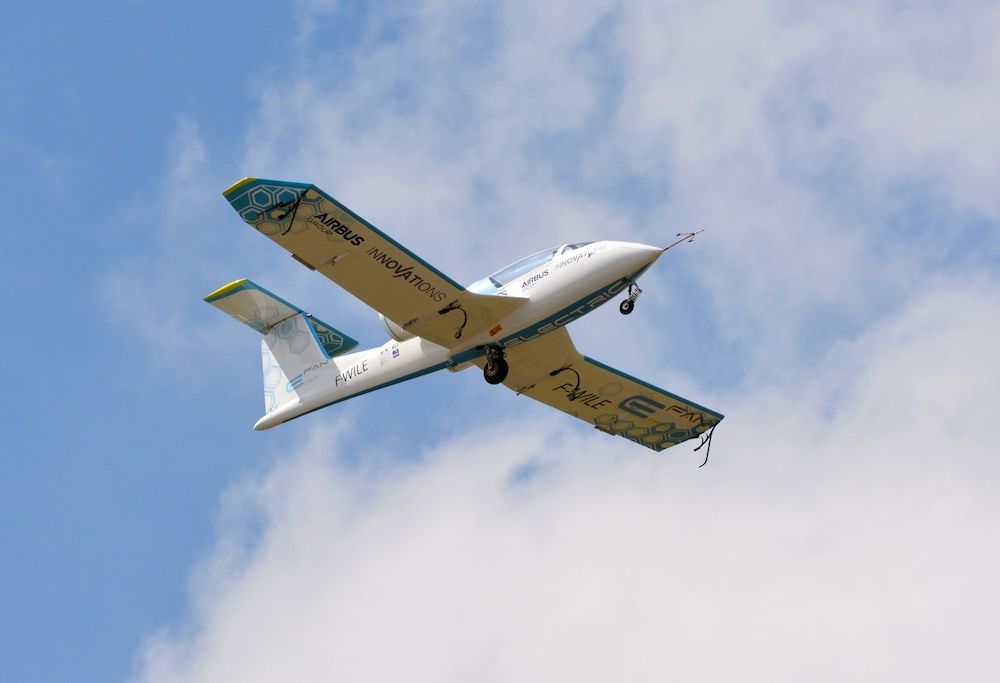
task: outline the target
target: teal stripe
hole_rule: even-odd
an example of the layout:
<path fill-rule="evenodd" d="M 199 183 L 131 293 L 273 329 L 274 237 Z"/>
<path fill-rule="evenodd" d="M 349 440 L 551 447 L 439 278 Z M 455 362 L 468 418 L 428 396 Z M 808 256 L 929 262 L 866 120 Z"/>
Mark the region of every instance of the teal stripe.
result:
<path fill-rule="evenodd" d="M 281 297 L 249 280 L 248 279 L 247 284 L 275 300 L 295 310 L 300 313 L 304 313 L 304 311 L 298 307 L 285 300 Z"/>
<path fill-rule="evenodd" d="M 473 347 L 450 357 L 449 365 L 457 365 L 480 357 L 485 355 L 485 349 L 481 348 Z"/>

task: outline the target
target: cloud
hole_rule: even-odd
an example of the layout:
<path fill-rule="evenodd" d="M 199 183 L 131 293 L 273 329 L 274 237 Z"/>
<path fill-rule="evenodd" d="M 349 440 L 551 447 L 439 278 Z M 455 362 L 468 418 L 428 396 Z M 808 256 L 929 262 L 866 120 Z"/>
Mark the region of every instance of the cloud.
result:
<path fill-rule="evenodd" d="M 1000 13 L 972 3 L 943 8 L 935 3 L 848 2 L 832 7 L 804 7 L 799 3 L 586 3 L 537 5 L 515 1 L 487 7 L 426 2 L 405 12 L 379 8 L 366 13 L 353 51 L 331 50 L 318 38 L 305 53 L 299 74 L 263 90 L 261 116 L 248 135 L 246 166 L 314 180 L 448 272 L 466 281 L 549 243 L 613 237 L 664 244 L 681 231 L 707 226 L 710 247 L 682 255 L 671 281 L 698 295 L 669 302 L 691 313 L 690 299 L 701 300 L 716 338 L 740 354 L 747 381 L 811 363 L 823 349 L 818 340 L 849 338 L 904 303 L 914 282 L 929 269 L 962 269 L 990 240 L 981 225 L 1000 219 L 994 188 L 1000 180 L 1000 138 L 988 123 L 1000 116 L 1000 100 L 988 86 L 1000 75 L 997 48 L 989 37 L 1000 22 Z M 325 14 L 319 11 L 304 35 L 319 37 Z"/>
<path fill-rule="evenodd" d="M 425 1 L 405 10 L 377 5 L 351 17 L 327 2 L 301 3 L 294 62 L 279 78 L 248 75 L 248 91 L 258 93 L 258 110 L 246 132 L 241 169 L 249 175 L 313 180 L 459 281 L 468 282 L 543 246 L 582 239 L 618 238 L 665 244 L 678 232 L 707 226 L 703 246 L 672 259 L 669 273 L 651 273 L 649 282 L 672 293 L 660 300 L 682 320 L 693 320 L 738 359 L 728 375 L 742 382 L 809 367 L 831 340 L 846 340 L 900 307 L 926 272 L 981 267 L 974 254 L 991 251 L 990 227 L 1000 219 L 994 191 L 1000 180 L 1000 136 L 989 122 L 1000 118 L 1000 100 L 989 87 L 1000 71 L 995 35 L 1000 13 L 977 4 L 850 2 L 827 8 L 790 3 L 564 3 L 467 6 Z M 236 178 L 220 170 L 219 152 L 203 141 L 195 124 L 180 124 L 178 149 L 162 199 L 165 226 L 155 253 L 165 282 L 173 272 L 216 285 L 209 272 L 227 264 L 234 277 L 248 272 L 297 302 L 323 285 L 268 245 L 248 246 L 257 237 L 240 226 L 212 228 L 227 218 L 216 191 Z M 152 344 L 183 347 L 188 331 L 202 328 L 177 298 L 166 297 L 146 335 Z M 122 302 L 137 273 L 127 267 L 109 277 L 109 301 Z M 666 340 L 660 362 L 700 347 L 701 333 L 685 344 Z M 600 355 L 607 336 L 583 329 L 580 342 Z M 118 318 L 133 320 L 136 307 L 116 305 Z M 660 325 L 640 321 L 639 339 Z M 375 318 L 361 308 L 347 323 Z"/>
<path fill-rule="evenodd" d="M 663 243 L 679 231 L 707 225 L 705 238 L 644 278 L 641 316 L 586 319 L 572 329 L 580 349 L 727 412 L 706 470 L 683 446 L 661 457 L 543 413 L 421 437 L 405 457 L 374 446 L 330 414 L 333 433 L 314 427 L 266 473 L 249 476 L 225 497 L 216 550 L 193 576 L 191 618 L 148 639 L 135 679 L 143 682 L 336 678 L 720 680 L 932 680 L 980 676 L 998 623 L 996 463 L 988 447 L 1000 368 L 990 343 L 1000 324 L 1000 288 L 988 255 L 998 216 L 1000 137 L 986 122 L 998 120 L 996 12 L 974 4 L 846 2 L 830 8 L 789 3 L 601 3 L 462 7 L 426 1 L 405 12 L 377 7 L 359 20 L 349 46 L 323 40 L 340 17 L 304 6 L 300 64 L 260 88 L 259 112 L 246 133 L 245 172 L 312 180 L 456 278 L 467 281 L 541 246 L 583 238 L 621 238 Z M 285 258 L 271 275 L 306 291 L 310 276 Z"/>
<path fill-rule="evenodd" d="M 914 681 L 972 677 L 987 670 L 1000 599 L 994 580 L 1000 561 L 994 542 L 1000 511 L 994 488 L 1000 469 L 988 446 L 988 420 L 1000 407 L 995 390 L 1000 364 L 986 339 L 1000 323 L 997 287 L 946 282 L 829 359 L 812 381 L 734 397 L 730 417 L 720 428 L 712 463 L 701 471 L 685 445 L 658 456 L 604 435 L 573 430 L 557 414 L 531 423 L 480 428 L 432 444 L 406 461 L 368 446 L 359 461 L 333 445 L 344 438 L 321 427 L 277 460 L 265 477 L 250 477 L 227 495 L 216 551 L 195 578 L 193 619 L 187 627 L 162 632 L 147 643 L 136 680 L 144 682 L 313 679 L 418 680 L 664 680 L 843 680 L 848 677 Z"/>

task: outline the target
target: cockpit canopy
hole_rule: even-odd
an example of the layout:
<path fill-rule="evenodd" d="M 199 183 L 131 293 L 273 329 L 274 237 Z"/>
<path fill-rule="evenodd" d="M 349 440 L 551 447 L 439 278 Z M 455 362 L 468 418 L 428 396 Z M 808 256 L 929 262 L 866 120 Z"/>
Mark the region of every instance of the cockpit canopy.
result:
<path fill-rule="evenodd" d="M 469 291 L 486 294 L 495 292 L 507 284 L 528 273 L 542 266 L 556 256 L 592 244 L 591 241 L 563 245 L 559 247 L 546 249 L 537 252 L 499 270 L 488 277 L 474 283 L 468 287 Z"/>

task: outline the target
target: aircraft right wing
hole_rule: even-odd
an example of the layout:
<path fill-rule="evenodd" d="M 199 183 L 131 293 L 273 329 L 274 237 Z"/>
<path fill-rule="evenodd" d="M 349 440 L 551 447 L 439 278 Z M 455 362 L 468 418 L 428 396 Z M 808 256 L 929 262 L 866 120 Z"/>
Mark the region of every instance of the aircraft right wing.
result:
<path fill-rule="evenodd" d="M 406 330 L 450 349 L 460 336 L 468 337 L 494 327 L 503 318 L 527 302 L 525 298 L 475 294 L 469 291 L 312 184 L 247 178 L 225 190 L 224 195 L 244 221 L 291 253 L 294 258 L 307 267 L 319 272 Z"/>
<path fill-rule="evenodd" d="M 578 353 L 565 327 L 558 329 L 528 342 L 507 349 L 506 354 L 509 370 L 505 385 L 519 394 L 527 396 L 587 422 L 606 433 L 620 436 L 656 451 L 660 451 L 698 436 L 715 426 L 723 419 L 723 415 L 626 374 Z M 477 362 L 480 366 L 485 362 L 481 359 Z"/>

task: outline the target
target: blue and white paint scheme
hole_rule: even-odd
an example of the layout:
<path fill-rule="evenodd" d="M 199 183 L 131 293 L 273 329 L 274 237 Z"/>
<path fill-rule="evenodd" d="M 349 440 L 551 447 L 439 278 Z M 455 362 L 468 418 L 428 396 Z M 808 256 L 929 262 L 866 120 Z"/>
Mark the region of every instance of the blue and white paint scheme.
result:
<path fill-rule="evenodd" d="M 611 300 L 622 298 L 620 312 L 630 314 L 641 291 L 635 281 L 668 249 L 620 241 L 582 242 L 541 250 L 467 286 L 463 287 L 312 184 L 246 178 L 226 190 L 223 195 L 246 222 L 290 252 L 297 261 L 332 280 L 378 312 L 390 338 L 379 347 L 351 353 L 357 341 L 248 280 L 237 280 L 210 294 L 205 300 L 264 335 L 262 343 L 265 413 L 253 427 L 265 430 L 326 406 L 441 369 L 461 370 L 476 364 L 486 379 L 581 419 L 610 434 L 619 435 L 657 451 L 709 433 L 724 416 L 578 353 L 565 326 Z"/>

